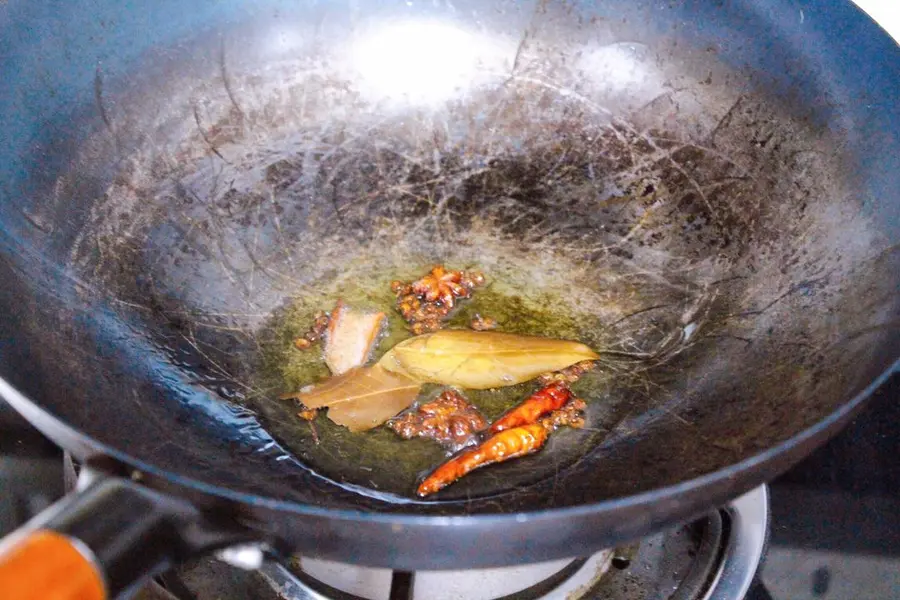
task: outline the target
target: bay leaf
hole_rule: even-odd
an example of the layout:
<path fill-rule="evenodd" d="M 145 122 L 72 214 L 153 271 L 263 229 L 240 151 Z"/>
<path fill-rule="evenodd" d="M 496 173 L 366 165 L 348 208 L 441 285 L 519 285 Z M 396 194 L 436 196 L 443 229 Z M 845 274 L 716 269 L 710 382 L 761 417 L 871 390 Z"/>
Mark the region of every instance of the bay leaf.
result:
<path fill-rule="evenodd" d="M 545 373 L 560 370 L 581 361 L 598 359 L 598 355 L 586 345 L 578 342 L 548 338 L 487 331 L 443 330 L 434 333 L 422 335 L 403 341 L 382 357 L 378 364 L 388 371 L 407 375 L 419 381 L 473 389 L 490 389 L 522 383 Z"/>
<path fill-rule="evenodd" d="M 334 422 L 347 428 L 352 432 L 365 431 L 380 425 L 409 407 L 415 400 L 419 392 L 419 384 L 414 388 L 403 391 L 397 390 L 375 401 L 370 398 L 361 398 L 338 403 L 333 405 L 328 409 L 327 417 Z"/>
<path fill-rule="evenodd" d="M 390 372 L 377 364 L 371 367 L 359 367 L 330 378 L 308 390 L 282 396 L 283 399 L 296 399 L 309 409 L 329 408 L 327 416 L 337 423 L 346 427 L 352 431 L 363 431 L 379 425 L 408 407 L 415 401 L 421 387 L 421 383 L 401 373 Z"/>

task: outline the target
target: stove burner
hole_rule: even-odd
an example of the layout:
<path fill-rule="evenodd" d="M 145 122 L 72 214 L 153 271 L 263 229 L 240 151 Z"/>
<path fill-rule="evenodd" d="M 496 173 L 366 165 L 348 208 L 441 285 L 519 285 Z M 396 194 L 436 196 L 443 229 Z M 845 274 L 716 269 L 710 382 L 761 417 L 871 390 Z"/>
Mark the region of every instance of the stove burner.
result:
<path fill-rule="evenodd" d="M 147 596 L 152 600 L 199 600 L 241 598 L 289 600 L 539 600 L 631 600 L 743 600 L 749 593 L 764 553 L 769 529 L 769 503 L 767 486 L 760 486 L 703 519 L 665 531 L 629 546 L 599 552 L 592 556 L 501 568 L 454 571 L 423 571 L 412 573 L 363 567 L 303 557 L 294 558 L 289 566 L 270 562 L 240 581 L 244 591 L 234 590 L 236 581 L 223 572 L 224 562 L 207 560 L 169 573 L 163 579 L 166 590 L 153 586 L 154 595 Z M 74 484 L 76 468 L 68 453 L 62 464 L 67 486 Z"/>
<path fill-rule="evenodd" d="M 598 598 L 692 600 L 742 600 L 749 590 L 763 555 L 768 528 L 768 494 L 764 485 L 739 498 L 723 509 L 693 523 L 664 532 L 628 547 L 603 551 L 591 557 L 493 569 L 409 573 L 362 567 L 305 558 L 295 559 L 290 568 L 275 563 L 264 565 L 261 574 L 284 600 L 448 600 L 462 598 L 470 600 L 590 600 Z"/>
<path fill-rule="evenodd" d="M 768 540 L 769 526 L 769 498 L 767 486 L 761 486 L 732 502 L 725 510 L 728 517 L 730 529 L 729 537 L 723 548 L 723 554 L 720 565 L 710 586 L 711 592 L 704 596 L 703 600 L 735 600 L 743 598 L 749 591 L 763 558 Z"/>

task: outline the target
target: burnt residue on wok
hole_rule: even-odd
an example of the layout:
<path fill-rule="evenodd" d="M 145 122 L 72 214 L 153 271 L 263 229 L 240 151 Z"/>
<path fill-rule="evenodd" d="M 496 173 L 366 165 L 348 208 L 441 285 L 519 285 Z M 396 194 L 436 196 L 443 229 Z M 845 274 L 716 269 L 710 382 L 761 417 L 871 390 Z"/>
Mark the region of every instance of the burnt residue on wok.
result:
<path fill-rule="evenodd" d="M 487 272 L 493 285 L 459 319 L 488 314 L 510 331 L 580 339 L 600 351 L 647 355 L 650 360 L 607 359 L 595 373 L 585 429 L 561 432 L 541 455 L 474 474 L 453 488 L 447 498 L 467 498 L 525 488 L 554 500 L 552 490 L 578 485 L 579 467 L 589 454 L 604 482 L 589 484 L 609 498 L 708 472 L 760 450 L 826 414 L 866 377 L 849 367 L 866 357 L 874 308 L 887 306 L 872 265 L 883 247 L 858 207 L 834 135 L 726 76 L 715 86 L 705 75 L 668 72 L 640 48 L 617 44 L 596 49 L 634 62 L 654 76 L 633 81 L 625 92 L 559 59 L 578 53 L 559 42 L 556 48 L 514 45 L 501 71 L 487 64 L 469 88 L 437 103 L 428 95 L 397 100 L 336 67 L 339 59 L 283 61 L 262 69 L 228 67 L 225 53 L 208 78 L 171 75 L 161 89 L 105 109 L 107 125 L 85 144 L 70 173 L 60 175 L 45 220 L 69 201 L 88 172 L 109 183 L 102 195 L 87 201 L 85 222 L 69 253 L 69 264 L 90 290 L 136 321 L 200 384 L 253 411 L 283 451 L 329 479 L 380 492 L 408 495 L 410 480 L 442 458 L 442 450 L 419 440 L 399 442 L 389 430 L 372 433 L 363 443 L 333 426 L 317 445 L 289 408 L 272 399 L 285 389 L 265 374 L 275 346 L 291 337 L 286 314 L 307 324 L 340 295 L 369 306 L 392 307 L 389 280 L 411 278 L 435 262 Z M 633 449 L 642 436 L 661 430 L 668 446 Z M 485 414 L 494 418 L 507 405 L 485 401 Z M 874 290 L 864 306 L 859 286 Z"/>

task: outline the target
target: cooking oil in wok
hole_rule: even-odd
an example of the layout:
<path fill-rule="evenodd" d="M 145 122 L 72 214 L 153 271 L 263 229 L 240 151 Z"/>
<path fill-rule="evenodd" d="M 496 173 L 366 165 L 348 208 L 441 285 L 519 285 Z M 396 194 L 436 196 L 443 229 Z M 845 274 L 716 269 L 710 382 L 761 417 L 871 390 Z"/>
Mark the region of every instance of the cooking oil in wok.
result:
<path fill-rule="evenodd" d="M 396 299 L 390 288 L 390 281 L 419 279 L 432 265 L 426 261 L 416 266 L 379 273 L 318 287 L 316 293 L 292 297 L 272 318 L 261 338 L 261 359 L 256 388 L 269 391 L 255 401 L 268 429 L 290 450 L 317 472 L 341 482 L 404 496 L 412 496 L 417 479 L 446 459 L 445 450 L 434 441 L 423 439 L 403 440 L 385 426 L 354 434 L 330 421 L 322 410 L 311 423 L 297 417 L 297 402 L 276 399 L 279 394 L 295 390 L 330 377 L 319 347 L 301 351 L 294 347 L 293 340 L 303 335 L 319 310 L 330 310 L 339 298 L 354 307 L 385 312 L 389 324 L 375 351 L 374 360 L 411 335 L 408 326 L 395 307 Z M 580 341 L 596 347 L 602 343 L 602 324 L 596 314 L 573 310 L 571 300 L 562 296 L 558 290 L 521 287 L 509 284 L 524 278 L 505 269 L 486 273 L 487 284 L 475 289 L 471 298 L 460 301 L 444 324 L 449 329 L 465 329 L 477 315 L 496 320 L 498 331 Z M 537 456 L 496 466 L 456 489 L 473 493 L 524 484 L 541 477 L 548 462 Z M 538 387 L 534 381 L 492 390 L 464 390 L 465 397 L 491 421 L 527 397 Z M 558 431 L 543 453 L 556 453 L 555 462 L 575 459 L 585 444 L 591 445 L 596 429 Z M 574 384 L 573 390 L 584 399 L 601 399 L 610 377 L 602 371 L 590 373 Z M 443 390 L 439 385 L 424 385 L 418 402 L 430 400 Z M 478 268 L 478 265 L 447 265 L 452 268 Z"/>

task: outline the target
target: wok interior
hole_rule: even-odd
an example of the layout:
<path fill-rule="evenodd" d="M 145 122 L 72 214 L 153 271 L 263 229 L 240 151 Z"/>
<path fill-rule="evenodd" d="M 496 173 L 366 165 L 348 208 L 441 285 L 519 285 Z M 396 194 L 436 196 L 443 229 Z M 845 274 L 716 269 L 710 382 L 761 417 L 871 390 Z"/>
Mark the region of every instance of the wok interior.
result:
<path fill-rule="evenodd" d="M 78 139 L 48 194 L 26 214 L 46 254 L 60 257 L 65 276 L 53 270 L 52 304 L 38 301 L 48 286 L 26 293 L 32 356 L 41 381 L 32 394 L 46 407 L 98 439 L 166 469 L 257 494 L 303 502 L 404 511 L 487 512 L 522 510 L 620 497 L 708 473 L 764 450 L 828 415 L 886 365 L 888 327 L 896 317 L 896 252 L 861 203 L 846 147 L 825 116 L 768 95 L 712 56 L 678 50 L 664 41 L 627 41 L 571 12 L 541 4 L 523 29 L 493 24 L 490 19 L 374 18 L 351 28 L 324 19 L 316 32 L 301 24 L 289 49 L 267 50 L 258 28 L 236 29 L 221 39 L 185 39 L 141 68 L 126 86 L 96 71 L 91 135 Z M 435 448 L 409 443 L 414 461 L 396 467 L 397 452 L 376 456 L 365 445 L 393 435 L 387 432 L 324 439 L 318 447 L 258 373 L 261 357 L 279 339 L 278 318 L 295 303 L 326 310 L 336 297 L 369 289 L 366 299 L 379 301 L 373 282 L 400 275 L 411 277 L 434 262 L 481 269 L 526 310 L 549 297 L 582 318 L 574 333 L 598 349 L 655 353 L 657 359 L 640 365 L 607 362 L 599 372 L 606 391 L 590 400 L 586 430 L 560 432 L 540 455 L 476 473 L 447 491 L 445 504 L 422 504 L 404 497 L 414 474 L 441 458 Z"/>

